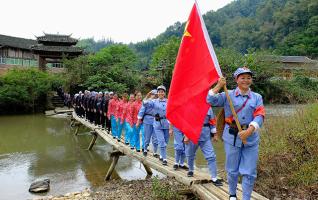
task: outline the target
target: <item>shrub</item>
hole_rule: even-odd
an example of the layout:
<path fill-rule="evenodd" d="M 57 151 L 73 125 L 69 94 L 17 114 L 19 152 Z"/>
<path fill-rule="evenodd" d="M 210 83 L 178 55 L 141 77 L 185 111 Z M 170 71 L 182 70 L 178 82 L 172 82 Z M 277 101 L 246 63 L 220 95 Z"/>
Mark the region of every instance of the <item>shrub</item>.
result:
<path fill-rule="evenodd" d="M 18 113 L 42 110 L 46 103 L 46 94 L 50 91 L 56 86 L 62 82 L 57 76 L 46 73 L 34 68 L 22 69 L 18 69 L 14 68 L 14 69 L 8 71 L 4 76 L 0 77 L 0 107 L 1 113 Z"/>

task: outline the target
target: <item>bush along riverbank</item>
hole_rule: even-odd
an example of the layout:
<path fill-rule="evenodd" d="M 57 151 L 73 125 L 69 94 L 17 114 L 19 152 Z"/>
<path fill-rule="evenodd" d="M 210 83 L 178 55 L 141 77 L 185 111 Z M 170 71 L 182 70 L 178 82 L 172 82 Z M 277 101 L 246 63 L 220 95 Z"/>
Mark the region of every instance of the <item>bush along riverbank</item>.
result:
<path fill-rule="evenodd" d="M 260 162 L 258 166 L 258 177 L 255 188 L 257 192 L 271 199 L 275 198 L 290 199 L 318 199 L 318 150 L 317 146 L 318 142 L 318 102 L 299 110 L 293 116 L 279 117 L 265 120 L 264 129 L 262 132 L 260 147 Z"/>
<path fill-rule="evenodd" d="M 35 68 L 24 68 L 26 69 L 13 68 L 4 75 L 0 77 L 0 114 L 9 114 L 26 113 L 43 111 L 45 110 L 47 94 L 62 84 L 62 79 L 57 75 L 51 74 L 47 72 L 40 71 Z"/>

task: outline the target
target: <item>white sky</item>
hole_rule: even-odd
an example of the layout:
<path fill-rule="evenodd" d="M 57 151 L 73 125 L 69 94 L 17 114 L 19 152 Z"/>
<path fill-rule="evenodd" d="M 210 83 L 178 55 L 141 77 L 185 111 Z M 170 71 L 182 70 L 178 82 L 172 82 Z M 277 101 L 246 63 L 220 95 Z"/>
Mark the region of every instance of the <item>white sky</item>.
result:
<path fill-rule="evenodd" d="M 49 0 L 1 0 L 0 7 L 0 34 L 26 38 L 35 39 L 34 35 L 38 36 L 43 35 L 43 32 L 47 33 L 72 34 L 72 37 L 81 39 L 93 37 L 97 40 L 104 38 L 110 38 L 116 42 L 123 42 L 125 43 L 143 41 L 149 38 L 153 38 L 165 31 L 167 27 L 178 21 L 183 22 L 187 20 L 194 1 L 195 0 Z M 212 10 L 216 10 L 231 2 L 233 0 L 197 0 L 202 14 L 204 14 L 208 11 Z"/>

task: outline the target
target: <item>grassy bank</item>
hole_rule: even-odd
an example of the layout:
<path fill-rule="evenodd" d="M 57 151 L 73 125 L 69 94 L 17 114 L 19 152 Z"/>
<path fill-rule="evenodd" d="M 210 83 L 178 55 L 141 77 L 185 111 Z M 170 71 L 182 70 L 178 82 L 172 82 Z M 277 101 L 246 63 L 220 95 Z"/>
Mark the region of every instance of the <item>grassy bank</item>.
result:
<path fill-rule="evenodd" d="M 291 198 L 308 199 L 318 199 L 318 150 L 317 146 L 318 142 L 318 102 L 307 106 L 303 109 L 297 111 L 295 115 L 286 117 L 277 117 L 269 119 L 266 119 L 264 129 L 262 132 L 262 138 L 260 146 L 260 158 L 258 170 L 258 178 L 255 189 L 260 193 L 272 199 L 275 197 L 285 199 Z"/>

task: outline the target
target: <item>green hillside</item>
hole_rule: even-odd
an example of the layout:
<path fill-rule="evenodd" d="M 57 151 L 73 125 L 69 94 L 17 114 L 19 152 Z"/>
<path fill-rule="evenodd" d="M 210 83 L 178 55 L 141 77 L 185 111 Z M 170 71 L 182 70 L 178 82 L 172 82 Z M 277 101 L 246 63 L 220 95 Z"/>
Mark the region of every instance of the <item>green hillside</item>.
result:
<path fill-rule="evenodd" d="M 249 48 L 272 50 L 275 54 L 288 55 L 304 55 L 313 58 L 318 58 L 318 1 L 314 0 L 237 0 L 218 10 L 207 12 L 203 17 L 213 44 L 216 48 L 221 47 L 233 49 L 245 54 Z M 149 66 L 152 54 L 155 48 L 161 44 L 169 40 L 170 37 L 174 36 L 181 38 L 184 28 L 184 22 L 178 22 L 168 27 L 165 32 L 161 33 L 156 38 L 128 45 L 135 50 L 140 60 L 140 68 L 145 68 Z M 94 41 L 85 39 L 81 44 L 86 43 L 82 46 L 87 48 L 88 52 L 98 50 L 112 42 L 111 41 Z"/>

